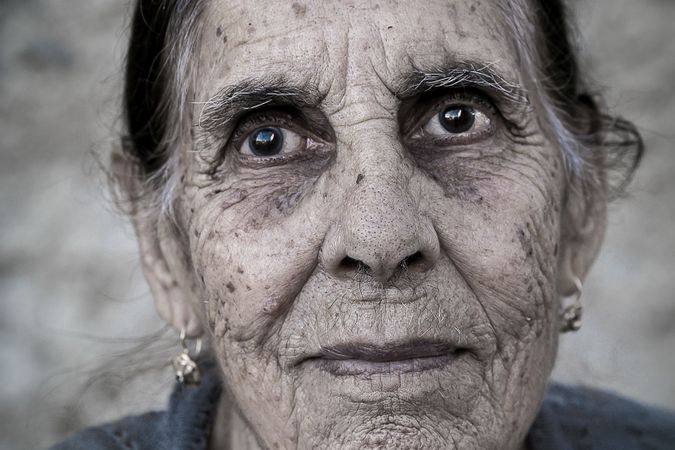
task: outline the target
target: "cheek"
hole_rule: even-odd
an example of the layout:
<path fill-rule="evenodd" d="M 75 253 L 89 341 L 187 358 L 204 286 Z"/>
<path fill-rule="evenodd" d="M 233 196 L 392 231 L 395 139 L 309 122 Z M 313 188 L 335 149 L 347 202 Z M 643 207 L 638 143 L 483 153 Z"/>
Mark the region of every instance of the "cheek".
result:
<path fill-rule="evenodd" d="M 209 326 L 217 339 L 227 337 L 240 342 L 254 342 L 260 346 L 274 330 L 271 326 L 291 305 L 291 300 L 300 289 L 311 272 L 316 256 L 315 239 L 296 227 L 291 234 L 287 228 L 281 226 L 267 229 L 267 233 L 262 234 L 229 227 L 229 221 L 223 217 L 199 233 L 208 237 L 196 239 L 196 244 L 193 248 L 194 267 L 200 281 L 203 292 L 202 297 L 209 311 Z"/>
<path fill-rule="evenodd" d="M 560 212 L 562 181 L 561 165 L 552 147 L 514 146 L 499 154 L 473 154 L 460 158 L 446 159 L 429 166 L 431 178 L 435 181 L 437 196 L 432 202 L 443 207 L 429 208 L 436 213 L 435 222 L 441 243 L 449 258 L 478 299 L 501 342 L 534 339 L 539 339 L 552 323 L 551 319 L 555 309 L 558 242 L 560 235 Z"/>
<path fill-rule="evenodd" d="M 434 212 L 434 221 L 443 250 L 473 297 L 469 299 L 482 313 L 494 336 L 496 351 L 487 365 L 484 377 L 491 404 L 501 405 L 498 410 L 507 417 L 519 416 L 536 410 L 555 359 L 557 343 L 557 298 L 556 289 L 562 182 L 561 165 L 552 149 L 521 146 L 512 150 L 509 156 L 500 155 L 464 160 L 464 164 L 453 164 L 452 178 L 442 178 L 438 173 L 435 189 L 427 187 L 427 191 L 437 193 L 430 201 L 429 209 Z"/>
<path fill-rule="evenodd" d="M 330 162 L 330 155 L 321 155 L 306 164 L 294 164 L 257 170 L 253 168 L 236 166 L 231 156 L 222 177 L 211 177 L 208 182 L 194 181 L 189 185 L 184 205 L 191 204 L 188 224 L 192 259 L 197 281 L 202 291 L 199 296 L 204 302 L 209 326 L 217 340 L 230 341 L 251 350 L 260 349 L 278 333 L 276 327 L 315 268 L 319 249 L 329 223 L 322 218 L 326 208 L 327 179 L 320 176 L 322 168 Z"/>
<path fill-rule="evenodd" d="M 313 195 L 317 182 L 332 158 L 332 151 L 316 152 L 303 159 L 280 165 L 243 161 L 235 150 L 229 148 L 222 161 L 217 161 L 217 143 L 201 137 L 183 180 L 181 208 L 188 232 L 190 251 L 197 283 L 201 289 L 199 296 L 206 306 L 205 315 L 216 338 L 229 337 L 239 341 L 264 341 L 271 332 L 268 325 L 287 308 L 294 292 L 300 289 L 306 273 L 310 272 L 320 245 L 321 227 L 315 225 L 311 219 L 321 206 L 316 200 L 321 195 Z"/>
<path fill-rule="evenodd" d="M 243 222 L 241 218 L 250 208 L 246 201 L 225 210 L 215 199 L 216 206 L 198 211 L 193 222 L 192 249 L 194 270 L 198 278 L 215 355 L 219 361 L 224 382 L 247 417 L 252 419 L 255 430 L 266 430 L 281 441 L 293 441 L 294 436 L 286 436 L 292 431 L 285 419 L 292 415 L 287 396 L 292 390 L 288 377 L 284 377 L 283 362 L 280 358 L 282 318 L 287 315 L 295 300 L 315 268 L 318 249 L 325 231 L 320 224 L 313 221 L 308 211 L 312 210 L 313 196 L 309 196 L 305 205 L 302 201 L 293 214 L 278 220 L 267 219 L 262 230 Z M 275 405 L 275 414 L 259 414 L 270 407 L 270 402 Z"/>

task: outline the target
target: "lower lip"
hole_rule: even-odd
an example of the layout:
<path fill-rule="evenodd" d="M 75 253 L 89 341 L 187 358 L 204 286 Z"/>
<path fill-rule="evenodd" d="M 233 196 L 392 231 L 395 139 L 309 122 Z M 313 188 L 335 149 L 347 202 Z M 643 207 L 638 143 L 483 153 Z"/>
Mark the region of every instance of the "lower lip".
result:
<path fill-rule="evenodd" d="M 369 377 L 373 375 L 379 375 L 411 373 L 428 371 L 445 367 L 459 356 L 456 352 L 442 355 L 391 361 L 375 361 L 356 359 L 335 359 L 317 358 L 305 362 L 336 376 L 346 376 Z"/>

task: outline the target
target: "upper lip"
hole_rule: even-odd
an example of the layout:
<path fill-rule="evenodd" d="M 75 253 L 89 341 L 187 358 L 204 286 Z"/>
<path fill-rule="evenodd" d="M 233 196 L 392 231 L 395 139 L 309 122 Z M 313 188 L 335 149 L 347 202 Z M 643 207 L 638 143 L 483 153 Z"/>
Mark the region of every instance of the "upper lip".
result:
<path fill-rule="evenodd" d="M 357 360 L 377 362 L 403 361 L 418 358 L 436 357 L 450 354 L 460 350 L 450 342 L 426 339 L 414 339 L 401 342 L 394 342 L 382 344 L 378 343 L 355 342 L 341 343 L 322 347 L 318 352 L 300 359 L 297 364 L 310 360 L 316 359 L 339 360 Z"/>

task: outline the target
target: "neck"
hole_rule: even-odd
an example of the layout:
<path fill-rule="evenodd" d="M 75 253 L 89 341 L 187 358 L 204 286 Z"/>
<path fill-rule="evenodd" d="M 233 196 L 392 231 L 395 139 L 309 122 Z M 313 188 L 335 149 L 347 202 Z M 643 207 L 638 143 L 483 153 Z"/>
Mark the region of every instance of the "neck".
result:
<path fill-rule="evenodd" d="M 230 398 L 223 394 L 219 403 L 218 410 L 214 421 L 209 450 L 228 450 L 233 449 L 240 450 L 261 450 L 261 446 L 258 443 L 252 431 L 237 409 L 231 405 L 235 404 Z"/>

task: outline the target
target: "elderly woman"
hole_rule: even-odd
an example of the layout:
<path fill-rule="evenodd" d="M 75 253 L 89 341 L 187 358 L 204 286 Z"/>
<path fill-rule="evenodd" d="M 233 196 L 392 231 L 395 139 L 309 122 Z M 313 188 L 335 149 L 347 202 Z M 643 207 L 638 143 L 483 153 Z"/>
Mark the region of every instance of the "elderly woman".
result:
<path fill-rule="evenodd" d="M 173 361 L 179 381 L 167 411 L 129 418 L 78 433 L 55 449 L 577 449 L 662 449 L 675 447 L 675 419 L 671 414 L 588 389 L 547 386 L 560 333 L 581 326 L 581 285 L 601 245 L 608 199 L 620 192 L 640 159 L 642 141 L 629 123 L 607 116 L 589 93 L 578 70 L 561 0 L 310 1 L 144 0 L 136 2 L 127 63 L 125 98 L 127 135 L 111 161 L 124 204 L 136 229 L 145 273 L 160 315 L 175 328 L 185 349 Z M 205 339 L 206 349 L 199 357 L 192 339 Z"/>

